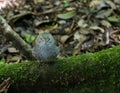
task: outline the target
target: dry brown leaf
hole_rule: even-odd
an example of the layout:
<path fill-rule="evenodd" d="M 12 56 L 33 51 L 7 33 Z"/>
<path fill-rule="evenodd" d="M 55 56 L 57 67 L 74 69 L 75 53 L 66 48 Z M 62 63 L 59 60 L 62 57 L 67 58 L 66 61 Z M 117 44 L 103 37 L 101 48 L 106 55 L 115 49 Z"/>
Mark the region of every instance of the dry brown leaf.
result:
<path fill-rule="evenodd" d="M 78 21 L 78 26 L 82 28 L 84 28 L 88 26 L 88 24 L 84 22 L 86 21 L 82 19 Z"/>
<path fill-rule="evenodd" d="M 21 58 L 19 55 L 13 56 L 9 55 L 8 57 L 7 55 L 7 63 L 18 62 L 20 62 Z"/>
<path fill-rule="evenodd" d="M 104 29 L 100 27 L 96 26 L 91 26 L 90 29 L 93 30 L 99 30 L 103 33 L 104 33 Z"/>
<path fill-rule="evenodd" d="M 103 0 L 92 0 L 89 5 L 91 7 L 95 7 L 99 5 Z"/>
<path fill-rule="evenodd" d="M 86 40 L 87 36 L 86 38 L 86 35 L 82 34 L 77 31 L 74 35 L 74 40 L 77 40 L 82 43 L 82 42 Z"/>
<path fill-rule="evenodd" d="M 8 9 L 12 8 L 16 6 L 19 6 L 25 3 L 25 0 L 0 0 L 0 10 L 4 9 Z"/>
<path fill-rule="evenodd" d="M 64 43 L 65 43 L 70 36 L 69 35 L 65 35 L 61 37 L 61 42 Z"/>
<path fill-rule="evenodd" d="M 46 0 L 33 0 L 35 4 L 44 2 Z"/>
<path fill-rule="evenodd" d="M 111 1 L 109 0 L 105 0 L 105 1 L 112 9 L 116 9 L 116 5 Z"/>
<path fill-rule="evenodd" d="M 114 1 L 116 4 L 120 4 L 120 0 L 114 0 Z"/>
<path fill-rule="evenodd" d="M 107 22 L 109 21 L 103 20 L 101 22 L 102 25 L 108 28 L 112 26 L 111 23 Z"/>
<path fill-rule="evenodd" d="M 85 50 L 91 48 L 94 44 L 94 40 L 92 39 L 90 40 L 89 40 L 83 43 L 82 45 L 82 49 Z"/>
<path fill-rule="evenodd" d="M 73 49 L 73 53 L 71 54 L 76 55 L 80 54 L 80 49 L 81 49 L 79 45 L 78 45 Z M 79 48 L 76 48 L 77 47 Z"/>
<path fill-rule="evenodd" d="M 113 13 L 113 9 L 108 9 L 110 10 L 103 10 L 97 13 L 96 18 L 104 18 L 109 16 Z"/>
<path fill-rule="evenodd" d="M 14 47 L 10 47 L 9 49 L 8 47 L 8 52 L 11 53 L 18 53 L 19 51 Z"/>

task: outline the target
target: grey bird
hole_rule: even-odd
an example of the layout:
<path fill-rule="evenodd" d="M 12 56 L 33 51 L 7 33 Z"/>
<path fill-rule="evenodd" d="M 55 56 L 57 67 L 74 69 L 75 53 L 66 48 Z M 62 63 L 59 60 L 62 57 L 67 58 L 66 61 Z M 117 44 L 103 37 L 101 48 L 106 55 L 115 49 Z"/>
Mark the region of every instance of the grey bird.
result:
<path fill-rule="evenodd" d="M 54 62 L 55 61 L 58 54 L 59 54 L 60 49 L 57 45 L 56 47 L 55 41 L 52 35 L 48 32 L 41 32 L 37 37 L 35 41 L 34 48 L 33 46 L 32 52 L 33 56 L 38 60 L 42 62 L 52 62 L 53 61 Z"/>

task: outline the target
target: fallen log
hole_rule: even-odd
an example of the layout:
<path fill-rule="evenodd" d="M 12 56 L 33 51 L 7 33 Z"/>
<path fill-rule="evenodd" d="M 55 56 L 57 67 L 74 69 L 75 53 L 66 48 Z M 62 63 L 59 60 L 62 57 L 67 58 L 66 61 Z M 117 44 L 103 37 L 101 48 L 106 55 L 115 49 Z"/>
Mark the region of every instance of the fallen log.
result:
<path fill-rule="evenodd" d="M 18 92 L 11 92 L 14 93 L 38 93 L 38 91 L 42 91 L 44 90 L 46 91 L 61 90 L 76 87 L 80 87 L 80 92 L 82 89 L 84 85 L 86 90 L 86 88 L 92 91 L 95 89 L 97 91 L 100 89 L 100 90 L 104 91 L 104 88 L 107 89 L 111 90 L 112 89 L 118 92 L 120 88 L 120 46 L 116 46 L 114 47 L 109 49 L 103 50 L 99 52 L 93 53 L 89 53 L 78 56 L 74 56 L 57 60 L 54 64 L 49 64 L 34 62 L 30 62 L 14 63 L 8 64 L 1 62 L 0 63 L 0 80 L 1 82 L 5 79 L 9 77 L 11 78 L 12 82 L 10 89 L 11 91 L 14 90 Z M 103 93 L 103 92 L 94 92 L 88 92 L 91 93 Z M 81 93 L 85 93 L 87 92 L 83 92 Z M 110 86 L 110 87 L 107 86 L 111 85 Z M 54 93 L 56 92 L 51 92 Z M 114 93 L 116 92 L 111 92 Z"/>

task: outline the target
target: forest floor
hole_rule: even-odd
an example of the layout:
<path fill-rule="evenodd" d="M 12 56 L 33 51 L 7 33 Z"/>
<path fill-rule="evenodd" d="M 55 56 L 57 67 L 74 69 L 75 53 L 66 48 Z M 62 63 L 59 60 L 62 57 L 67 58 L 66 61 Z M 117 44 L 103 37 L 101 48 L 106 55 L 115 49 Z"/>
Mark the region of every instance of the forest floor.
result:
<path fill-rule="evenodd" d="M 80 55 L 84 53 L 93 52 L 99 51 L 105 49 L 118 45 L 120 42 L 120 0 L 67 0 L 35 0 L 27 1 L 23 4 L 19 4 L 19 7 L 7 8 L 0 11 L 0 15 L 4 18 L 5 18 L 7 22 L 12 28 L 23 40 L 29 44 L 29 45 L 34 46 L 34 41 L 36 37 L 40 32 L 41 31 L 47 31 L 51 33 L 54 37 L 56 41 L 57 45 L 59 45 L 61 50 L 60 51 L 59 57 L 68 57 L 74 55 Z M 19 62 L 23 61 L 28 60 L 21 52 L 16 46 L 13 46 L 12 42 L 8 39 L 0 32 L 0 60 L 8 63 L 13 62 Z"/>

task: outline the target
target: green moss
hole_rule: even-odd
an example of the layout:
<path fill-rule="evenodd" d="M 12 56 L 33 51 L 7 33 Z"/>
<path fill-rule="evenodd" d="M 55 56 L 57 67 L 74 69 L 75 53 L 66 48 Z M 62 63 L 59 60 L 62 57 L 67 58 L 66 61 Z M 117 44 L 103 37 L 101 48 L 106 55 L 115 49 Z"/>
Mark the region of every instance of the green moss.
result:
<path fill-rule="evenodd" d="M 114 90 L 118 93 L 119 88 L 120 84 L 120 46 L 116 46 L 116 47 L 98 52 L 94 53 L 89 53 L 77 56 L 67 57 L 69 58 L 58 59 L 56 63 L 54 64 L 43 64 L 45 63 L 40 64 L 36 62 L 30 62 L 16 63 L 10 64 L 0 63 L 0 78 L 1 76 L 0 81 L 1 81 L 7 78 L 7 77 L 11 77 L 12 78 L 14 87 L 18 87 L 26 90 L 27 92 L 29 89 L 36 90 L 34 89 L 39 90 L 44 89 L 48 91 L 54 90 L 57 89 L 59 90 L 60 89 L 68 90 L 73 87 L 79 87 L 80 85 L 80 93 L 87 93 L 85 92 L 92 93 L 96 93 L 98 91 L 97 93 L 107 93 L 107 91 L 111 90 L 111 92 L 108 93 L 112 93 L 115 93 Z"/>
<path fill-rule="evenodd" d="M 28 81 L 29 77 L 27 76 L 30 76 L 30 71 L 29 73 L 30 66 L 34 65 L 36 63 L 30 62 L 29 64 L 24 62 L 25 63 L 18 63 L 6 64 L 4 63 L 0 64 L 1 69 L 0 70 L 0 77 L 2 77 L 4 79 L 8 78 L 6 77 L 11 77 L 13 81 L 13 82 L 17 82 L 17 83 L 22 80 L 22 82 L 27 81 Z M 34 78 L 33 79 L 34 81 Z"/>

